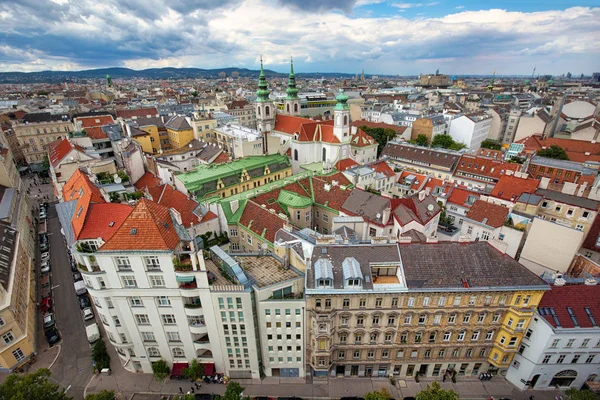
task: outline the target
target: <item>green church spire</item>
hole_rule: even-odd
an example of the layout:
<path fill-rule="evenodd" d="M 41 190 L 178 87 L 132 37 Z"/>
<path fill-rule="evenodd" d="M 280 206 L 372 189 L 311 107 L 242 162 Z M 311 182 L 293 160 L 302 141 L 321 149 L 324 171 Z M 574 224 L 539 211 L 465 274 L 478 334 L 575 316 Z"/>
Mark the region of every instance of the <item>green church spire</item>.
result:
<path fill-rule="evenodd" d="M 270 101 L 269 97 L 270 91 L 269 91 L 264 71 L 263 66 L 262 55 L 260 58 L 260 73 L 258 83 L 257 97 L 256 101 L 261 102 Z"/>
<path fill-rule="evenodd" d="M 344 91 L 342 88 L 340 94 L 336 97 L 337 103 L 334 109 L 335 110 L 341 110 L 339 111 L 349 110 L 349 107 L 347 103 L 348 99 L 349 99 L 347 95 L 345 95 Z"/>
<path fill-rule="evenodd" d="M 296 84 L 294 71 L 293 66 L 293 60 L 291 57 L 290 62 L 290 72 L 288 80 L 288 87 L 286 91 L 287 95 L 285 100 L 294 100 L 298 99 L 298 89 L 296 88 Z"/>

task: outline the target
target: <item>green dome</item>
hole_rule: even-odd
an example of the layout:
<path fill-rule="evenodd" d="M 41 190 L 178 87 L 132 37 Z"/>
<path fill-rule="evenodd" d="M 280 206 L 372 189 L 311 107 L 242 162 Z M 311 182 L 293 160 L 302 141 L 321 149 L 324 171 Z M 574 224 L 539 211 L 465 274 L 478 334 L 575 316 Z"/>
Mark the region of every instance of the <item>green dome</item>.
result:
<path fill-rule="evenodd" d="M 349 110 L 349 105 L 348 107 L 347 102 L 349 98 L 345 94 L 343 89 L 342 89 L 339 95 L 336 97 L 337 103 L 334 109 L 335 110 Z"/>

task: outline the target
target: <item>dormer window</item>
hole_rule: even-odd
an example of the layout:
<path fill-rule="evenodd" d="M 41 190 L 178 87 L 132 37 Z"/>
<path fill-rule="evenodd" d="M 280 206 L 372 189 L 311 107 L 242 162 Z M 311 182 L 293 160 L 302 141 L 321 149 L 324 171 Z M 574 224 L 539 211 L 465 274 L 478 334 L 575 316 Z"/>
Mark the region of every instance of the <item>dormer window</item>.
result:
<path fill-rule="evenodd" d="M 343 261 L 342 265 L 345 287 L 347 288 L 351 287 L 356 289 L 356 287 L 361 288 L 362 286 L 363 275 L 360 266 L 359 262 L 353 257 L 348 257 Z"/>
<path fill-rule="evenodd" d="M 328 259 L 322 258 L 317 260 L 314 267 L 315 269 L 315 277 L 316 287 L 321 288 L 329 288 L 333 287 L 333 267 L 331 262 Z"/>
<path fill-rule="evenodd" d="M 360 287 L 361 285 L 361 280 L 359 279 L 348 279 L 347 282 L 347 286 L 356 286 Z"/>
<path fill-rule="evenodd" d="M 333 282 L 329 279 L 321 279 L 317 280 L 317 286 L 321 288 L 325 288 L 330 287 L 332 286 L 331 282 Z"/>

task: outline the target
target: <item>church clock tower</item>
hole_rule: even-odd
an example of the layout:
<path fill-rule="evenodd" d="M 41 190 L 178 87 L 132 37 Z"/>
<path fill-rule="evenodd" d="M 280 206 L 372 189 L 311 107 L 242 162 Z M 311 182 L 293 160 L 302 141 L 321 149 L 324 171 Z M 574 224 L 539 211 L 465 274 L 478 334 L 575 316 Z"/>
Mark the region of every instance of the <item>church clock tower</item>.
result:
<path fill-rule="evenodd" d="M 336 97 L 337 103 L 334 109 L 334 134 L 342 143 L 350 141 L 350 110 L 347 102 L 349 98 L 342 89 L 339 95 Z"/>
<path fill-rule="evenodd" d="M 300 101 L 298 97 L 298 89 L 296 88 L 296 84 L 293 66 L 293 58 L 290 61 L 290 72 L 288 80 L 288 87 L 286 91 L 286 97 L 284 103 L 284 110 L 287 115 L 298 116 L 300 115 Z"/>
<path fill-rule="evenodd" d="M 275 124 L 275 107 L 273 101 L 269 98 L 270 93 L 264 72 L 262 57 L 261 55 L 260 64 L 260 73 L 258 83 L 257 97 L 255 103 L 255 108 L 257 123 L 257 127 L 260 132 L 271 132 Z"/>

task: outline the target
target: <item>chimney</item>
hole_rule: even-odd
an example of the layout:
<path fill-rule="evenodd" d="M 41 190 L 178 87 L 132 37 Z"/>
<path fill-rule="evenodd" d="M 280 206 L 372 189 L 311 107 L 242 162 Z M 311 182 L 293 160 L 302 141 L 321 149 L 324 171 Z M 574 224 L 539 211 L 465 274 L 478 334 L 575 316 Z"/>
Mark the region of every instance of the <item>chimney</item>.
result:
<path fill-rule="evenodd" d="M 420 202 L 424 201 L 424 200 L 427 195 L 428 194 L 424 191 L 420 191 L 418 194 L 418 198 Z"/>
<path fill-rule="evenodd" d="M 327 183 L 323 185 L 325 186 L 323 187 L 326 192 L 329 192 L 331 189 L 331 185 Z"/>
<path fill-rule="evenodd" d="M 388 223 L 391 213 L 391 207 L 389 206 L 383 210 L 382 219 L 382 224 L 385 225 Z"/>

